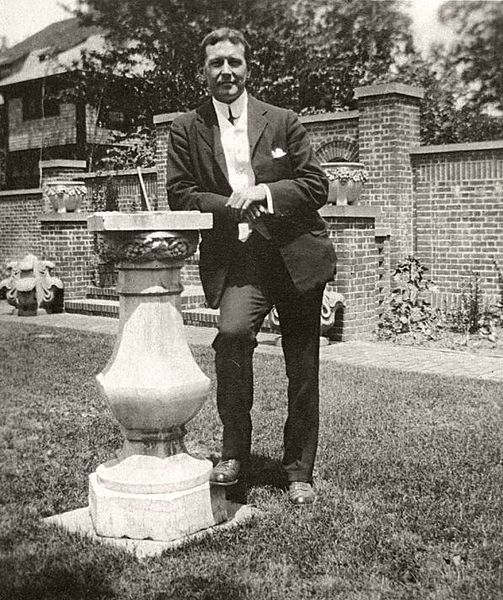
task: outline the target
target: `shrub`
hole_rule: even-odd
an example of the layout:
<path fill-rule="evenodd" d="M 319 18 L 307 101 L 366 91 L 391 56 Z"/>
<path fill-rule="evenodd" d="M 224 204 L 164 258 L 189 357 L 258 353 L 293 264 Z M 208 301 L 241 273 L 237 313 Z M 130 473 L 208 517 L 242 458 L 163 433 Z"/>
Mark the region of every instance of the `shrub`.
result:
<path fill-rule="evenodd" d="M 480 277 L 477 272 L 473 272 L 470 281 L 462 293 L 458 306 L 453 310 L 449 312 L 447 316 L 450 329 L 455 332 L 464 333 L 468 339 L 469 334 L 474 334 L 478 333 L 491 339 L 495 337 L 494 329 L 494 325 L 498 318 L 497 310 L 491 308 L 486 304 L 480 283 Z"/>
<path fill-rule="evenodd" d="M 398 263 L 392 276 L 397 285 L 391 292 L 387 302 L 387 306 L 381 317 L 378 327 L 378 334 L 380 338 L 389 339 L 405 333 L 419 334 L 429 339 L 435 338 L 443 325 L 443 318 L 441 310 L 433 309 L 427 298 L 428 294 L 436 291 L 436 285 L 424 276 L 427 269 L 419 259 L 409 254 L 402 262 Z"/>
<path fill-rule="evenodd" d="M 139 166 L 144 168 L 155 166 L 155 131 L 147 127 L 141 127 L 132 132 L 127 134 L 119 132 L 115 132 L 114 137 L 114 145 L 108 148 L 105 157 L 98 164 L 98 169 L 107 171 L 116 170 L 134 169 Z"/>
<path fill-rule="evenodd" d="M 496 312 L 497 310 L 499 324 L 503 326 L 503 271 L 496 261 L 497 260 L 492 260 L 496 271 L 497 276 L 498 296 L 498 302 L 496 308 Z"/>

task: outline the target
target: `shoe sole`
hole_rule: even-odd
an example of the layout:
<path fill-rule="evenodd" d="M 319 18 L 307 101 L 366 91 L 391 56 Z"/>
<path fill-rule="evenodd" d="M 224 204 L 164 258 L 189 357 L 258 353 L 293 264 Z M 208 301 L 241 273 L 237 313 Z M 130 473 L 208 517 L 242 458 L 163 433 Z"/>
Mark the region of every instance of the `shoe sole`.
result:
<path fill-rule="evenodd" d="M 209 482 L 211 486 L 227 487 L 232 486 L 238 483 L 238 479 L 235 480 L 230 482 L 219 482 L 211 480 Z"/>
<path fill-rule="evenodd" d="M 298 508 L 312 506 L 315 504 L 316 500 L 312 500 L 305 502 L 297 502 L 290 499 L 289 500 L 290 504 L 295 507 L 300 507 Z"/>

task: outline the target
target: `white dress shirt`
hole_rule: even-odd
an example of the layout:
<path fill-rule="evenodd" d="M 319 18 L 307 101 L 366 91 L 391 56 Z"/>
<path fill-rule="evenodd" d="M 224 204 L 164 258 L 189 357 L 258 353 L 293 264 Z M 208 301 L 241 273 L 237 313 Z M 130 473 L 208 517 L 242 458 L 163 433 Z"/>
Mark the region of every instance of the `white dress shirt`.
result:
<path fill-rule="evenodd" d="M 252 169 L 248 133 L 248 118 L 247 114 L 248 104 L 248 96 L 246 90 L 232 104 L 226 104 L 212 98 L 218 121 L 221 141 L 226 162 L 228 181 L 233 191 L 239 191 L 255 185 L 255 175 Z M 253 226 L 266 237 L 270 237 L 263 224 L 256 222 L 252 225 L 245 222 L 239 224 L 239 239 L 244 242 L 249 236 Z M 259 184 L 263 189 L 267 199 L 267 207 L 268 213 L 273 214 L 272 197 L 268 186 L 264 184 Z M 229 120 L 229 107 L 235 120 L 233 125 Z"/>

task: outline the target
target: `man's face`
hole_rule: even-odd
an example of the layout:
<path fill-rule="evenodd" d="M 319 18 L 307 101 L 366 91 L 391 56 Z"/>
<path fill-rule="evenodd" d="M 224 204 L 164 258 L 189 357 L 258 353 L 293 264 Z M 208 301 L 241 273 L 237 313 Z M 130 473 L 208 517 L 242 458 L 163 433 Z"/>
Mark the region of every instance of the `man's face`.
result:
<path fill-rule="evenodd" d="M 241 44 L 234 44 L 227 39 L 206 47 L 206 58 L 204 66 L 204 71 L 207 81 L 209 90 L 212 96 L 218 101 L 229 104 L 239 97 L 245 88 L 248 72 L 245 56 L 245 47 Z"/>

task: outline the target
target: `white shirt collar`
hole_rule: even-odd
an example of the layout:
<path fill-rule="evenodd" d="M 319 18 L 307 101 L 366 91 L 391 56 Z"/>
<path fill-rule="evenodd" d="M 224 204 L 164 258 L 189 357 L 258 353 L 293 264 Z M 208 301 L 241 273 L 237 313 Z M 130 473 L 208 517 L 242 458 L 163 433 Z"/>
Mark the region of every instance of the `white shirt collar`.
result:
<path fill-rule="evenodd" d="M 229 106 L 232 113 L 235 118 L 239 119 L 243 113 L 247 110 L 248 97 L 246 88 L 241 95 L 235 100 L 229 104 L 223 103 L 213 98 L 212 99 L 213 104 L 216 111 L 218 115 L 225 118 L 225 120 L 228 120 L 229 112 Z"/>

